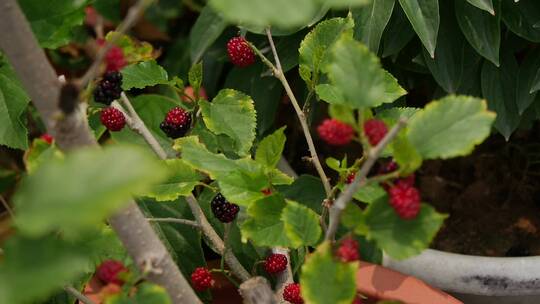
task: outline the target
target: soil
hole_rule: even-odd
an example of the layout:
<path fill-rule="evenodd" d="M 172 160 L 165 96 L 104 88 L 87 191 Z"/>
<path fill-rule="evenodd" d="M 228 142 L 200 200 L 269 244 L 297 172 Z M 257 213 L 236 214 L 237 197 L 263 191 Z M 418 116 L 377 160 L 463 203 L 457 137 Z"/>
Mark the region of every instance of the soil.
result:
<path fill-rule="evenodd" d="M 430 247 L 449 252 L 485 256 L 519 256 L 540 255 L 540 141 L 537 127 L 528 132 L 515 134 L 510 142 L 506 142 L 500 135 L 494 135 L 476 149 L 472 155 L 450 160 L 426 161 L 418 173 L 418 182 L 424 201 L 429 202 L 439 211 L 450 215 Z"/>

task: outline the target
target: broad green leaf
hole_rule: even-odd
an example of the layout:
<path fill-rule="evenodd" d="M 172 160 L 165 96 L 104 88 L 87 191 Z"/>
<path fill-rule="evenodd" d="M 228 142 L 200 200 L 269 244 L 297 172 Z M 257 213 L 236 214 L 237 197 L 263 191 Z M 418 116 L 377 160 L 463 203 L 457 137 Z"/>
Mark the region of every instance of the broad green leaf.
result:
<path fill-rule="evenodd" d="M 350 108 L 347 106 L 340 104 L 330 104 L 328 111 L 331 118 L 337 119 L 354 127 L 356 127 L 357 124 L 354 110 Z"/>
<path fill-rule="evenodd" d="M 379 46 L 383 32 L 391 17 L 395 2 L 395 0 L 377 0 L 372 2 L 367 6 L 353 11 L 355 30 L 354 37 L 364 43 L 373 53 L 378 54 Z"/>
<path fill-rule="evenodd" d="M 401 117 L 405 118 L 410 119 L 417 113 L 422 110 L 418 108 L 408 107 L 393 107 L 386 109 L 382 110 L 376 114 L 376 118 L 383 120 L 388 126 L 393 125 L 398 122 Z"/>
<path fill-rule="evenodd" d="M 358 6 L 362 6 L 370 3 L 371 0 L 317 0 L 314 2 L 320 2 L 320 3 L 328 6 L 334 8 L 345 8 Z"/>
<path fill-rule="evenodd" d="M 248 155 L 251 147 L 255 138 L 256 118 L 256 113 L 254 107 L 253 100 L 247 95 L 235 90 L 229 89 L 223 89 L 218 94 L 211 102 L 203 101 L 199 102 L 205 124 L 209 130 L 218 135 L 225 134 L 234 140 L 236 150 L 239 156 L 243 156 Z"/>
<path fill-rule="evenodd" d="M 121 13 L 120 0 L 94 0 L 93 5 L 97 12 L 105 18 L 113 22 L 120 22 L 122 19 Z"/>
<path fill-rule="evenodd" d="M 127 90 L 133 88 L 137 88 L 141 89 L 149 86 L 153 86 L 159 84 L 169 84 L 168 75 L 164 68 L 159 65 L 154 61 L 145 61 L 127 66 L 121 70 L 123 77 L 122 85 L 122 89 Z"/>
<path fill-rule="evenodd" d="M 82 25 L 85 16 L 84 9 L 89 2 L 85 0 L 80 1 L 66 0 L 53 0 L 45 2 L 41 0 L 19 0 L 18 2 L 31 26 L 33 31 L 41 46 L 45 48 L 54 49 L 64 45 L 68 44 L 73 37 L 73 31 L 76 26 Z"/>
<path fill-rule="evenodd" d="M 495 12 L 492 0 L 467 0 L 470 4 L 491 14 L 491 15 L 495 15 Z"/>
<path fill-rule="evenodd" d="M 164 169 L 152 156 L 132 146 L 124 146 L 116 145 L 103 150 L 95 149 L 86 149 L 75 152 L 67 156 L 62 160 L 55 160 L 43 165 L 32 175 L 27 177 L 22 183 L 14 199 L 18 211 L 15 221 L 19 231 L 30 236 L 39 236 L 58 229 L 62 230 L 65 235 L 77 235 L 79 231 L 91 228 L 98 224 L 115 211 L 128 203 L 131 195 L 143 192 L 152 184 L 161 180 L 164 176 Z"/>
<path fill-rule="evenodd" d="M 262 140 L 257 148 L 256 153 L 255 160 L 265 166 L 272 168 L 276 167 L 280 159 L 285 145 L 286 139 L 284 132 L 286 127 L 282 127 L 274 132 L 274 133 L 266 137 Z"/>
<path fill-rule="evenodd" d="M 400 173 L 406 176 L 414 172 L 421 166 L 422 162 L 422 158 L 419 153 L 416 149 L 411 143 L 405 133 L 407 133 L 402 131 L 394 140 L 391 145 L 393 158 L 399 166 Z"/>
<path fill-rule="evenodd" d="M 309 256 L 302 269 L 300 280 L 302 286 L 301 291 L 302 298 L 308 303 L 319 304 L 333 303 L 338 304 L 351 304 L 357 293 L 356 286 L 356 274 L 358 267 L 358 262 L 344 263 L 337 261 L 334 257 L 330 242 L 326 242 L 318 246 L 317 250 L 313 254 Z"/>
<path fill-rule="evenodd" d="M 171 109 L 177 106 L 182 106 L 173 100 L 162 95 L 151 95 L 140 95 L 130 99 L 131 102 L 135 110 L 153 135 L 164 149 L 168 155 L 174 155 L 174 151 L 172 148 L 172 141 L 159 127 L 167 112 Z M 124 128 L 119 132 L 111 132 L 111 136 L 116 142 L 134 144 L 138 145 L 145 148 L 149 151 L 153 152 L 148 144 L 140 135 L 129 128 Z"/>
<path fill-rule="evenodd" d="M 398 0 L 408 18 L 413 28 L 418 35 L 423 44 L 432 58 L 434 58 L 440 20 L 439 13 L 439 0 Z"/>
<path fill-rule="evenodd" d="M 16 236 L 7 241 L 3 246 L 5 255 L 0 266 L 0 303 L 35 303 L 61 289 L 68 282 L 75 279 L 84 272 L 91 270 L 91 262 L 85 250 L 76 244 L 71 244 L 52 237 L 37 239 L 29 239 Z"/>
<path fill-rule="evenodd" d="M 193 168 L 180 159 L 169 159 L 165 161 L 169 175 L 168 179 L 152 187 L 149 192 L 144 195 L 153 198 L 157 201 L 171 201 L 176 199 L 180 196 L 186 196 L 191 194 L 195 186 L 199 184 L 199 182 L 203 177 L 200 173 L 196 172 Z"/>
<path fill-rule="evenodd" d="M 361 202 L 368 204 L 370 204 L 379 199 L 386 196 L 387 194 L 385 190 L 378 184 L 371 183 L 362 187 L 354 194 L 353 198 Z"/>
<path fill-rule="evenodd" d="M 448 216 L 436 212 L 434 208 L 426 204 L 422 204 L 421 209 L 416 218 L 409 220 L 403 220 L 397 214 L 386 199 L 381 199 L 369 205 L 364 214 L 363 223 L 366 227 L 365 232 L 368 239 L 373 240 L 391 257 L 397 259 L 405 259 L 418 254 L 428 247 L 431 241 L 443 223 L 444 219 Z"/>
<path fill-rule="evenodd" d="M 195 92 L 198 92 L 201 86 L 203 79 L 203 66 L 202 62 L 197 63 L 193 64 L 188 73 L 188 77 L 189 83 L 192 87 Z"/>
<path fill-rule="evenodd" d="M 504 52 L 501 57 L 501 66 L 499 69 L 489 62 L 484 62 L 481 73 L 481 84 L 483 96 L 487 99 L 489 108 L 497 113 L 494 127 L 508 140 L 513 131 L 518 127 L 521 119 L 519 115 L 516 99 L 516 85 L 518 74 L 518 68 L 516 60 L 510 52 Z"/>
<path fill-rule="evenodd" d="M 294 178 L 293 178 L 276 168 L 271 168 L 273 169 L 267 170 L 267 175 L 269 176 L 270 182 L 273 185 L 289 185 L 293 183 L 294 182 Z"/>
<path fill-rule="evenodd" d="M 540 3 L 535 0 L 521 0 L 518 2 L 501 0 L 502 7 L 501 9 L 503 21 L 510 30 L 519 36 L 533 42 L 540 42 L 540 27 L 538 27 L 540 12 Z"/>
<path fill-rule="evenodd" d="M 408 139 L 422 158 L 427 159 L 441 158 L 443 159 L 466 155 L 473 151 L 474 146 L 482 142 L 490 133 L 492 124 L 495 119 L 495 113 L 488 111 L 486 101 L 473 97 L 451 95 L 437 101 L 433 101 L 411 118 L 407 131 Z"/>
<path fill-rule="evenodd" d="M 219 15 L 208 6 L 205 6 L 198 17 L 190 32 L 189 38 L 190 48 L 190 55 L 192 63 L 198 62 L 206 51 L 217 39 L 226 28 L 227 24 Z"/>
<path fill-rule="evenodd" d="M 162 287 L 154 284 L 148 283 L 144 283 L 137 286 L 136 293 L 127 295 L 124 293 L 122 293 L 111 296 L 106 299 L 105 304 L 168 304 L 172 303 L 166 290 Z"/>
<path fill-rule="evenodd" d="M 320 99 L 325 101 L 332 105 L 339 105 L 345 107 L 346 102 L 342 92 L 335 86 L 330 84 L 320 84 L 315 87 L 315 90 L 317 94 Z"/>
<path fill-rule="evenodd" d="M 34 140 L 29 150 L 25 152 L 24 160 L 26 169 L 29 174 L 33 174 L 41 165 L 53 160 L 54 159 L 61 159 L 63 156 L 62 152 L 53 144 L 52 145 L 38 138 Z"/>
<path fill-rule="evenodd" d="M 226 20 L 236 24 L 241 23 L 258 26 L 276 26 L 282 28 L 288 28 L 306 25 L 317 13 L 320 7 L 319 4 L 312 0 L 298 0 L 294 1 L 284 0 L 278 0 L 270 2 L 263 0 L 253 0 L 249 1 L 239 0 L 210 0 L 209 5 L 224 17 Z"/>
<path fill-rule="evenodd" d="M 5 145 L 9 147 L 24 150 L 28 148 L 26 121 L 24 114 L 30 99 L 17 79 L 15 73 L 9 63 L 0 56 L 0 120 L 2 123 L 2 128 L 0 128 L 0 145 Z"/>
<path fill-rule="evenodd" d="M 299 62 L 302 78 L 307 82 L 309 87 L 315 87 L 318 83 L 320 69 L 328 62 L 328 51 L 335 42 L 343 35 L 352 37 L 352 30 L 354 26 L 354 21 L 350 18 L 334 18 L 320 23 L 308 34 L 306 36 L 302 42 L 299 49 Z"/>
<path fill-rule="evenodd" d="M 241 226 L 242 237 L 244 241 L 248 239 L 251 241 L 257 246 L 265 246 L 272 247 L 276 246 L 287 247 L 291 247 L 292 243 L 284 232 L 285 225 L 281 219 L 282 210 L 286 207 L 287 204 L 282 196 L 278 194 L 273 194 L 275 195 L 268 196 L 252 204 L 247 210 L 248 218 Z"/>
<path fill-rule="evenodd" d="M 207 150 L 205 146 L 198 142 L 197 137 L 191 136 L 178 139 L 175 144 L 175 149 L 180 150 L 183 160 L 192 167 L 207 174 L 213 179 L 217 180 L 222 193 L 226 197 L 231 201 L 239 205 L 247 206 L 265 196 L 261 190 L 269 188 L 270 184 L 269 178 L 266 173 L 263 166 L 250 158 L 246 158 L 235 160 L 228 159 L 222 154 L 216 154 Z"/>
<path fill-rule="evenodd" d="M 312 210 L 318 214 L 320 214 L 322 210 L 322 203 L 326 196 L 321 180 L 319 178 L 309 175 L 301 175 L 289 186 L 280 186 L 276 187 L 280 193 L 282 193 L 287 199 L 295 201 L 310 208 Z"/>
<path fill-rule="evenodd" d="M 293 248 L 298 248 L 304 246 L 312 246 L 316 245 L 321 235 L 321 229 L 319 223 L 319 215 L 307 207 L 293 201 L 287 201 L 287 206 L 282 210 L 281 219 L 284 223 L 285 233 L 290 240 Z"/>
<path fill-rule="evenodd" d="M 109 31 L 105 37 L 105 40 L 109 42 L 115 39 L 115 45 L 121 48 L 123 52 L 124 56 L 126 60 L 129 64 L 137 63 L 143 61 L 150 61 L 156 58 L 153 47 L 150 43 L 143 41 L 136 41 L 130 36 L 126 34 L 120 34 L 114 31 Z"/>
<path fill-rule="evenodd" d="M 493 7 L 491 5 L 491 14 L 487 11 L 483 11 L 463 1 L 455 1 L 456 17 L 462 32 L 467 40 L 480 55 L 489 60 L 497 66 L 499 66 L 500 29 L 500 14 L 494 15 Z M 490 4 L 491 4 L 491 0 L 487 0 Z"/>
<path fill-rule="evenodd" d="M 538 72 L 540 72 L 540 51 L 535 49 L 529 52 L 521 64 L 519 68 L 518 76 L 516 82 L 516 101 L 518 109 L 518 113 L 522 116 L 525 111 L 534 101 L 538 92 L 534 91 L 531 94 L 531 90 L 534 86 L 534 82 Z"/>
<path fill-rule="evenodd" d="M 327 73 L 333 85 L 343 94 L 347 106 L 359 109 L 378 106 L 383 103 L 390 103 L 400 96 L 406 93 L 399 85 L 396 79 L 387 72 L 383 70 L 377 57 L 373 54 L 363 45 L 347 36 L 342 36 L 333 46 L 330 51 L 331 57 L 328 64 L 324 69 Z"/>
<path fill-rule="evenodd" d="M 477 77 L 478 70 L 467 67 L 476 67 L 480 60 L 480 58 L 469 46 L 465 38 L 458 29 L 458 26 L 453 13 L 454 9 L 452 3 L 444 1 L 441 5 L 441 25 L 436 48 L 436 55 L 433 59 L 428 52 L 424 48 L 423 53 L 424 62 L 439 85 L 448 93 L 457 93 L 464 85 L 468 85 L 468 77 L 473 78 Z"/>
<path fill-rule="evenodd" d="M 384 58 L 399 53 L 411 40 L 415 35 L 415 33 L 401 6 L 395 6 L 391 17 L 383 33 L 381 45 L 382 47 L 382 57 Z"/>

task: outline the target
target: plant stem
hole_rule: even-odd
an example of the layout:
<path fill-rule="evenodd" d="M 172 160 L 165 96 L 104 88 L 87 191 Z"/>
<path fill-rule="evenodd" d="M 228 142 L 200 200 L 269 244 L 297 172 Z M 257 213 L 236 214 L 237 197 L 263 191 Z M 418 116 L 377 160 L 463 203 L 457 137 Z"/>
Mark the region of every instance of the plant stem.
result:
<path fill-rule="evenodd" d="M 30 26 L 16 0 L 2 0 L 0 6 L 0 47 L 5 53 L 22 84 L 38 111 L 47 128 L 47 132 L 54 136 L 59 147 L 65 151 L 98 145 L 89 128 L 86 112 L 79 101 L 74 99 L 73 104 L 77 105 L 76 109 L 72 114 L 57 116 L 61 112 L 58 107 L 61 85 L 54 70 L 33 34 Z M 202 303 L 180 271 L 165 247 L 134 201 L 130 200 L 125 208 L 119 211 L 110 218 L 109 222 L 135 263 L 141 270 L 145 263 L 150 262 L 156 271 L 149 274 L 148 281 L 165 287 L 173 304 L 186 303 Z"/>
<path fill-rule="evenodd" d="M 346 186 L 344 190 L 330 208 L 330 218 L 328 230 L 326 232 L 325 239 L 328 240 L 333 241 L 340 221 L 341 213 L 346 207 L 347 203 L 351 200 L 353 196 L 361 186 L 365 185 L 367 181 L 366 177 L 370 170 L 385 148 L 390 142 L 406 124 L 406 118 L 401 118 L 398 122 L 375 147 L 369 150 L 365 161 L 352 182 Z"/>
<path fill-rule="evenodd" d="M 11 218 L 14 218 L 14 214 L 11 208 L 7 202 L 1 194 L 0 197 L 0 201 L 8 213 Z"/>
<path fill-rule="evenodd" d="M 284 74 L 278 54 L 271 34 L 271 30 L 267 27 L 266 31 L 267 37 L 273 53 L 276 64 L 275 66 L 259 51 L 255 48 L 256 51 L 266 65 L 268 65 L 273 71 L 274 75 L 282 84 L 295 110 L 302 127 L 309 149 L 311 155 L 311 159 L 322 181 L 327 196 L 331 191 L 331 186 L 325 173 L 319 158 L 311 135 L 309 126 L 304 113 L 300 107 L 298 102 Z"/>
<path fill-rule="evenodd" d="M 78 291 L 78 290 L 71 286 L 65 286 L 64 289 L 65 291 L 74 297 L 81 302 L 85 304 L 96 304 L 96 303 Z"/>
<path fill-rule="evenodd" d="M 195 221 L 185 219 L 171 218 L 148 218 L 146 219 L 150 222 L 160 222 L 173 223 L 191 226 L 194 228 L 199 228 L 199 224 Z"/>
<path fill-rule="evenodd" d="M 142 136 L 156 154 L 162 159 L 166 159 L 167 155 L 165 151 L 153 135 L 146 126 L 133 107 L 130 101 L 124 92 L 121 93 L 121 104 L 127 109 L 127 113 L 132 120 L 126 120 L 130 128 Z"/>
<path fill-rule="evenodd" d="M 146 8 L 152 4 L 156 0 L 139 0 L 134 6 L 130 7 L 125 18 L 118 26 L 115 31 L 116 33 L 113 37 L 100 48 L 93 63 L 87 71 L 79 81 L 79 87 L 83 88 L 93 79 L 94 79 L 99 70 L 99 67 L 105 58 L 107 52 L 111 49 L 115 42 L 119 39 L 121 35 L 127 32 L 135 24 Z"/>

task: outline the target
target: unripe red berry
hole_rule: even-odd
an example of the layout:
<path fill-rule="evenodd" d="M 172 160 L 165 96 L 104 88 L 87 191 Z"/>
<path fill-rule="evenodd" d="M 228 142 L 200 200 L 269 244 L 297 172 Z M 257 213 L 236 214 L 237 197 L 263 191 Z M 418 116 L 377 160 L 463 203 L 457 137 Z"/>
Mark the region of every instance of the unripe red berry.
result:
<path fill-rule="evenodd" d="M 114 132 L 122 130 L 126 123 L 125 115 L 119 110 L 113 107 L 109 107 L 102 110 L 100 116 L 100 120 L 103 125 L 110 131 Z"/>
<path fill-rule="evenodd" d="M 336 256 L 343 262 L 351 262 L 356 261 L 360 259 L 359 252 L 359 245 L 357 241 L 350 237 L 347 237 L 341 241 L 339 246 L 337 250 L 336 251 Z"/>
<path fill-rule="evenodd" d="M 193 288 L 197 291 L 204 291 L 212 287 L 213 286 L 215 281 L 213 279 L 210 272 L 206 268 L 202 267 L 197 267 L 191 275 L 191 280 Z"/>
<path fill-rule="evenodd" d="M 405 183 L 398 183 L 392 187 L 388 190 L 390 197 L 390 203 L 398 215 L 403 219 L 407 220 L 415 218 L 418 214 L 420 210 L 421 206 L 420 192 L 416 188 Z"/>
<path fill-rule="evenodd" d="M 243 37 L 235 37 L 230 39 L 227 45 L 227 49 L 228 55 L 232 63 L 237 66 L 241 67 L 245 67 L 250 65 L 255 62 L 255 56 L 254 52 L 251 47 Z"/>
<path fill-rule="evenodd" d="M 192 118 L 191 113 L 179 107 L 175 107 L 168 112 L 164 120 L 160 125 L 160 129 L 170 138 L 175 139 L 184 136 L 188 132 L 191 127 Z"/>
<path fill-rule="evenodd" d="M 117 46 L 112 46 L 105 56 L 106 68 L 107 72 L 114 71 L 118 71 L 128 64 L 127 63 L 127 62 L 124 55 L 122 48 L 121 48 Z"/>
<path fill-rule="evenodd" d="M 293 304 L 303 304 L 304 302 L 301 296 L 300 291 L 300 284 L 296 283 L 292 283 L 287 285 L 286 285 L 283 291 L 283 299 Z"/>
<path fill-rule="evenodd" d="M 370 144 L 370 145 L 375 146 L 382 140 L 387 133 L 388 131 L 386 124 L 382 121 L 378 119 L 368 119 L 364 124 L 364 132 L 367 137 Z"/>
<path fill-rule="evenodd" d="M 96 272 L 98 279 L 105 283 L 113 283 L 121 286 L 125 282 L 119 276 L 120 273 L 125 273 L 129 271 L 121 262 L 114 260 L 106 260 L 99 265 Z"/>
<path fill-rule="evenodd" d="M 348 174 L 345 181 L 346 184 L 351 184 L 354 180 L 356 176 L 355 172 L 351 172 L 353 173 Z"/>
<path fill-rule="evenodd" d="M 352 140 L 354 136 L 354 130 L 351 126 L 340 121 L 335 119 L 325 119 L 317 128 L 318 133 L 321 139 L 322 139 L 327 143 L 331 145 L 340 146 L 349 144 Z"/>
<path fill-rule="evenodd" d="M 275 274 L 283 271 L 287 268 L 288 260 L 287 262 L 287 257 L 283 254 L 274 253 L 274 254 L 269 255 L 266 259 L 264 265 L 264 267 L 267 273 L 271 274 Z"/>
<path fill-rule="evenodd" d="M 51 134 L 45 133 L 44 134 L 40 136 L 40 139 L 44 141 L 49 144 L 52 144 L 54 140 L 53 136 L 49 135 Z"/>

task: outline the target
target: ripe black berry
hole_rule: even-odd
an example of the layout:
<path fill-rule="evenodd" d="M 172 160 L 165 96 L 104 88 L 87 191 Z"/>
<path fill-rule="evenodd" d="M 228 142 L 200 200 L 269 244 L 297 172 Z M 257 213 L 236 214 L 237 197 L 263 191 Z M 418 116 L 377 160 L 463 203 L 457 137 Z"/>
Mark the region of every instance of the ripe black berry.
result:
<path fill-rule="evenodd" d="M 233 203 L 228 202 L 222 194 L 218 193 L 213 199 L 211 203 L 211 208 L 214 215 L 217 219 L 224 223 L 228 223 L 233 221 L 236 217 L 236 216 L 239 211 L 239 206 Z"/>
<path fill-rule="evenodd" d="M 121 73 L 115 71 L 111 71 L 106 73 L 103 78 L 96 86 L 93 93 L 95 101 L 101 103 L 109 105 L 116 99 L 120 98 L 122 90 L 121 86 L 122 84 L 122 77 Z"/>
<path fill-rule="evenodd" d="M 164 120 L 160 125 L 160 129 L 169 137 L 175 139 L 184 136 L 189 130 L 191 126 L 192 119 L 190 113 L 179 107 L 175 107 L 168 112 Z"/>

